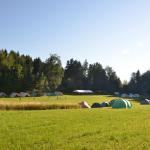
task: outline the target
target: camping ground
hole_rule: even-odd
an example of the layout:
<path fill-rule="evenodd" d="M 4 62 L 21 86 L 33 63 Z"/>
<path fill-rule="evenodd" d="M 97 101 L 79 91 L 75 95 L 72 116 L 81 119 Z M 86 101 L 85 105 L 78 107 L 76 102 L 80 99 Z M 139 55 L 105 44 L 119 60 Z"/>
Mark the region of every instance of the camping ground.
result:
<path fill-rule="evenodd" d="M 150 113 L 149 115 L 150 107 L 147 105 L 140 105 L 138 102 L 131 100 L 133 107 L 132 109 L 113 109 L 109 108 L 87 109 L 64 109 L 50 110 L 14 111 L 10 111 L 0 110 L 0 149 L 8 149 L 15 150 L 24 149 L 22 150 L 31 149 L 50 149 L 54 150 L 73 149 L 84 150 L 107 149 L 112 149 L 116 150 L 118 149 L 125 150 L 123 149 L 131 150 L 135 149 L 137 150 L 146 149 L 148 150 L 150 146 Z M 95 102 L 99 102 L 108 101 L 115 98 L 111 96 L 101 96 L 97 95 L 93 96 L 71 96 L 65 95 L 61 97 L 50 97 L 28 98 L 4 98 L 0 99 L 0 102 L 9 102 L 13 103 L 28 102 L 47 102 L 51 104 L 59 103 L 60 104 L 70 103 L 71 104 L 76 104 L 84 100 L 88 102 L 90 105 Z"/>

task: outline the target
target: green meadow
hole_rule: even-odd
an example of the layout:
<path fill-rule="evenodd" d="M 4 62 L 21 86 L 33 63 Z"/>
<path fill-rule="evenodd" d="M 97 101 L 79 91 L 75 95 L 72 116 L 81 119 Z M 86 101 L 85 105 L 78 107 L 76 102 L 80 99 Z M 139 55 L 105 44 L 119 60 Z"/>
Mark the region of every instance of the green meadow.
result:
<path fill-rule="evenodd" d="M 118 99 L 118 97 L 116 97 L 109 95 L 66 95 L 62 96 L 51 96 L 35 97 L 31 97 L 19 98 L 21 97 L 15 98 L 0 98 L 0 103 L 4 102 L 9 103 L 13 103 L 18 102 L 16 103 L 29 102 L 33 102 L 37 103 L 39 102 L 53 104 L 77 104 L 82 101 L 86 101 L 90 104 L 94 103 L 95 102 L 100 102 L 109 101 L 113 99 Z M 139 104 L 134 102 L 135 101 L 137 101 L 133 99 L 129 99 L 136 105 Z"/>
<path fill-rule="evenodd" d="M 134 107 L 131 109 L 115 109 L 109 108 L 87 109 L 68 109 L 46 110 L 24 110 L 20 111 L 16 110 L 12 111 L 0 110 L 0 150 L 106 150 L 146 150 L 150 150 L 150 106 L 140 105 L 138 101 L 130 100 Z M 14 103 L 31 102 L 40 103 L 38 102 L 53 104 L 77 104 L 82 101 L 87 101 L 90 105 L 94 102 L 98 102 L 109 101 L 116 97 L 108 96 L 104 95 L 104 96 L 97 95 L 93 96 L 73 96 L 65 95 L 61 97 L 47 97 L 25 98 L 1 98 L 0 103 Z"/>

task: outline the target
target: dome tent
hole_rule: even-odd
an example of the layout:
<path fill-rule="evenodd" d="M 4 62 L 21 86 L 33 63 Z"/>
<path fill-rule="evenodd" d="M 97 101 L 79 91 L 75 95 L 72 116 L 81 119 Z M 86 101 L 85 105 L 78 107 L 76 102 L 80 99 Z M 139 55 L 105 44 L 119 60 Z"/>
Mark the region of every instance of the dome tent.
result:
<path fill-rule="evenodd" d="M 82 107 L 80 108 L 91 108 L 90 105 L 85 101 L 83 101 L 78 104 Z"/>
<path fill-rule="evenodd" d="M 150 105 L 150 100 L 149 99 L 145 99 L 141 101 L 141 105 Z"/>
<path fill-rule="evenodd" d="M 115 100 L 112 105 L 112 108 L 132 108 L 132 104 L 127 100 L 121 99 L 117 99 L 119 100 Z"/>
<path fill-rule="evenodd" d="M 102 106 L 98 103 L 93 103 L 91 107 L 92 108 L 100 108 Z"/>
<path fill-rule="evenodd" d="M 8 95 L 6 93 L 2 92 L 0 92 L 0 97 L 6 97 Z"/>
<path fill-rule="evenodd" d="M 115 101 L 116 100 L 118 99 L 114 99 L 109 102 L 111 106 L 112 106 Z"/>
<path fill-rule="evenodd" d="M 109 107 L 110 105 L 110 103 L 108 102 L 103 102 L 99 105 L 101 105 L 101 107 Z"/>

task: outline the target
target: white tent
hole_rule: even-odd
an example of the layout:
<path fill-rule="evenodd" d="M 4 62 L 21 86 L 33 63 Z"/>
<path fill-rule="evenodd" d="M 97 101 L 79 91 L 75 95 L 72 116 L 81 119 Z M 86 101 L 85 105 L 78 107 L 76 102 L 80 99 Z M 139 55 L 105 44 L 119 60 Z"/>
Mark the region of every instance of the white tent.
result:
<path fill-rule="evenodd" d="M 54 92 L 56 96 L 63 96 L 63 93 L 59 91 L 55 91 L 57 92 Z"/>
<path fill-rule="evenodd" d="M 129 98 L 134 98 L 134 94 L 130 93 L 129 96 Z"/>
<path fill-rule="evenodd" d="M 6 97 L 8 95 L 6 93 L 2 92 L 0 92 L 0 97 Z"/>
<path fill-rule="evenodd" d="M 139 98 L 141 96 L 138 94 L 134 94 L 134 98 Z"/>
<path fill-rule="evenodd" d="M 119 96 L 121 94 L 118 92 L 114 92 L 114 95 Z"/>
<path fill-rule="evenodd" d="M 121 94 L 121 98 L 122 97 L 124 98 L 129 97 L 129 95 L 125 93 Z"/>
<path fill-rule="evenodd" d="M 10 97 L 13 97 L 11 98 L 16 97 L 20 97 L 20 95 L 21 94 L 17 93 L 14 92 L 10 94 Z"/>
<path fill-rule="evenodd" d="M 93 91 L 91 90 L 74 90 L 73 93 L 82 94 L 93 94 Z"/>
<path fill-rule="evenodd" d="M 20 97 L 29 97 L 30 95 L 30 94 L 25 92 L 21 92 L 19 93 Z"/>

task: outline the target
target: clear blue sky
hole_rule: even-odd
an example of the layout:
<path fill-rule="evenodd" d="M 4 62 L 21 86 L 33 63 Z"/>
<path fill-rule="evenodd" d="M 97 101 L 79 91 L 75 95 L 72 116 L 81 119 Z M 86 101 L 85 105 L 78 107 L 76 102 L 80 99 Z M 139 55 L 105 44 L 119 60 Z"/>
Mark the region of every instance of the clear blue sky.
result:
<path fill-rule="evenodd" d="M 150 0 L 0 0 L 0 49 L 5 48 L 8 50 L 14 49 L 22 54 L 30 54 L 33 58 L 40 57 L 43 61 L 48 57 L 50 53 L 57 53 L 61 58 L 63 65 L 65 66 L 67 60 L 71 58 L 77 59 L 83 62 L 86 58 L 89 63 L 100 62 L 105 67 L 108 65 L 114 69 L 122 80 L 129 80 L 131 73 L 139 68 L 142 72 L 150 69 L 148 65 L 150 60 Z"/>

